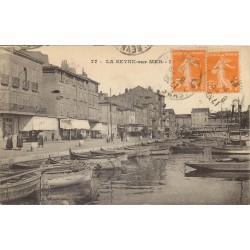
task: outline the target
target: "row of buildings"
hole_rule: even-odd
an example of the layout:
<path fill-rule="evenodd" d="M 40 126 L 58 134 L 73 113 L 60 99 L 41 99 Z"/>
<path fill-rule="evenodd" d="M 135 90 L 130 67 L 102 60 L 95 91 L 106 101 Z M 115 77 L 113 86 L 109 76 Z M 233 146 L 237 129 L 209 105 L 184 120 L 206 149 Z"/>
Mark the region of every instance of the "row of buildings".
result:
<path fill-rule="evenodd" d="M 209 108 L 193 108 L 190 114 L 175 114 L 174 109 L 166 109 L 166 122 L 165 126 L 169 134 L 175 134 L 181 132 L 188 132 L 192 131 L 193 133 L 197 132 L 208 131 L 218 131 L 225 132 L 231 130 L 235 130 L 239 129 L 239 124 L 242 129 L 249 129 L 250 106 L 249 104 L 247 111 L 241 112 L 237 110 L 232 112 L 233 111 L 221 111 L 214 113 L 210 112 Z"/>
<path fill-rule="evenodd" d="M 156 135 L 164 132 L 166 119 L 165 114 L 165 103 L 164 96 L 159 91 L 155 92 L 150 88 L 137 87 L 133 89 L 126 89 L 124 94 L 110 97 L 107 93 L 98 92 L 100 83 L 94 80 L 90 79 L 84 71 L 78 75 L 73 67 L 72 69 L 64 59 L 60 67 L 50 64 L 48 56 L 38 52 L 23 50 L 17 47 L 5 47 L 0 49 L 0 140 L 5 139 L 10 134 L 15 136 L 19 131 L 29 140 L 36 141 L 37 135 L 40 131 L 45 131 L 45 136 L 49 140 L 53 132 L 55 139 L 74 139 L 90 137 L 108 136 L 113 133 L 116 135 L 121 131 L 125 131 L 132 134 L 143 130 L 145 134 L 152 134 Z"/>

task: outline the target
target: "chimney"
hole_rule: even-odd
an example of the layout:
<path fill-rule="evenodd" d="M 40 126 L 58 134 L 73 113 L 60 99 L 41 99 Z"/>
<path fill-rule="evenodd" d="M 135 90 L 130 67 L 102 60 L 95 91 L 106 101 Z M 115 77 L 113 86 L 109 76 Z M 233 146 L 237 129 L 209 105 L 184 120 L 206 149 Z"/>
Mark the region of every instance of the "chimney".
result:
<path fill-rule="evenodd" d="M 128 91 L 128 88 L 125 88 L 125 93 L 129 92 Z"/>

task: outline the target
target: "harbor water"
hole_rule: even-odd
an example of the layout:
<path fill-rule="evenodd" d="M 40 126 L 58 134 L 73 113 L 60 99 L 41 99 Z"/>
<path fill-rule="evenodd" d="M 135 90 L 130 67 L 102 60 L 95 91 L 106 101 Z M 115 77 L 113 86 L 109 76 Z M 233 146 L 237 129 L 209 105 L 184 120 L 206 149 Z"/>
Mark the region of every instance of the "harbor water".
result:
<path fill-rule="evenodd" d="M 170 156 L 158 156 L 150 157 L 132 158 L 122 164 L 122 169 L 97 171 L 93 173 L 93 177 L 91 181 L 77 186 L 54 189 L 38 192 L 20 200 L 10 202 L 6 204 L 67 204 L 116 205 L 167 204 L 192 204 L 196 205 L 203 204 L 250 204 L 250 194 L 249 190 L 250 182 L 250 173 L 220 172 L 213 172 L 207 173 L 197 171 L 185 166 L 185 162 L 199 158 L 202 155 L 186 154 L 174 154 Z"/>

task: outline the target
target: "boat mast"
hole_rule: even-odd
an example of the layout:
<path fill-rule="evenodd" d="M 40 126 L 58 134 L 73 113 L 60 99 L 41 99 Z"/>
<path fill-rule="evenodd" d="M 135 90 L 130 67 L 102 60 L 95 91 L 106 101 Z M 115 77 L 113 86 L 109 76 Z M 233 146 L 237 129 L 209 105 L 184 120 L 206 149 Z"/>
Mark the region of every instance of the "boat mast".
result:
<path fill-rule="evenodd" d="M 240 147 L 241 145 L 241 105 L 239 103 L 239 97 L 238 100 L 238 110 L 239 124 L 239 135 Z"/>
<path fill-rule="evenodd" d="M 111 97 L 111 87 L 110 89 L 110 132 L 111 130 L 110 136 L 112 136 L 112 110 Z"/>

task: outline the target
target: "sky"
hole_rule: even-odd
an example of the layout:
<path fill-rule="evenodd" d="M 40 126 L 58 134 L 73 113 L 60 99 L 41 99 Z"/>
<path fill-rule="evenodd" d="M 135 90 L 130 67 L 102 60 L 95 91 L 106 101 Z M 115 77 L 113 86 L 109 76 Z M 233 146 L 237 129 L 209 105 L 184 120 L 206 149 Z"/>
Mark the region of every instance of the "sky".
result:
<path fill-rule="evenodd" d="M 164 93 L 172 91 L 170 84 L 172 63 L 171 65 L 171 49 L 205 49 L 217 51 L 225 51 L 238 50 L 240 55 L 239 65 L 240 71 L 241 89 L 240 93 L 233 93 L 216 94 L 209 100 L 205 93 L 188 93 L 185 99 L 174 98 L 173 100 L 166 96 L 165 100 L 166 108 L 173 108 L 177 114 L 190 113 L 193 108 L 210 108 L 211 113 L 221 110 L 231 109 L 232 101 L 238 98 L 241 102 L 245 111 L 250 103 L 250 74 L 249 70 L 250 66 L 250 47 L 213 47 L 209 46 L 205 47 L 169 46 L 153 46 L 145 52 L 137 55 L 125 55 L 115 46 L 44 46 L 37 49 L 43 53 L 48 54 L 50 63 L 60 67 L 62 60 L 67 60 L 70 66 L 76 68 L 77 73 L 81 73 L 83 67 L 88 77 L 100 83 L 99 90 L 107 93 L 111 87 L 112 94 L 116 95 L 120 93 L 124 93 L 125 88 L 133 88 L 139 85 L 146 88 L 150 85 L 154 91 L 159 90 Z M 136 64 L 120 61 L 117 64 L 116 60 L 136 60 Z M 149 60 L 157 60 L 161 59 L 164 63 L 149 63 Z M 215 104 L 224 97 L 224 104 Z M 93 63 L 93 60 L 97 60 L 97 63 Z M 146 61 L 148 63 L 141 63 Z"/>

